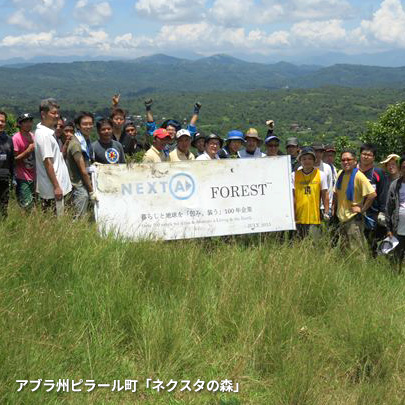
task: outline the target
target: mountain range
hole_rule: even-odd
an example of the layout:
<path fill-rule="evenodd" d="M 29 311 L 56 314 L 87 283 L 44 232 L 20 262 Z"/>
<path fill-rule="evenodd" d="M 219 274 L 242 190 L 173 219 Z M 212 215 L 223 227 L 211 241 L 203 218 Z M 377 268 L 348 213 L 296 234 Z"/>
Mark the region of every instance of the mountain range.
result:
<path fill-rule="evenodd" d="M 119 92 L 128 97 L 135 97 L 154 92 L 171 92 L 244 91 L 263 89 L 300 88 L 312 88 L 326 86 L 338 86 L 368 88 L 389 87 L 405 87 L 405 67 L 385 67 L 341 64 L 325 67 L 310 64 L 299 65 L 283 62 L 272 64 L 249 62 L 223 54 L 192 60 L 159 54 L 122 61 L 81 61 L 66 63 L 52 63 L 20 64 L 0 67 L 0 90 L 5 97 L 46 97 L 50 95 L 57 97 L 75 94 L 90 97 Z"/>

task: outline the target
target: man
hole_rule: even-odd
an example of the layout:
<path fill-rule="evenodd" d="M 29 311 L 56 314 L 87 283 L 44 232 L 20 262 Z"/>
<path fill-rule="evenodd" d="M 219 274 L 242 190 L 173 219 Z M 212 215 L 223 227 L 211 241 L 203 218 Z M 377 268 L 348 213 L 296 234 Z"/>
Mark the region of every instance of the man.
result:
<path fill-rule="evenodd" d="M 197 153 L 196 157 L 197 156 L 199 156 L 203 154 L 205 150 L 205 140 L 206 136 L 201 132 L 199 132 L 194 135 L 191 145 L 196 149 Z"/>
<path fill-rule="evenodd" d="M 168 156 L 164 152 L 165 149 L 168 143 L 170 142 L 171 138 L 167 131 L 163 128 L 158 128 L 160 129 L 155 130 L 153 134 L 153 143 L 151 147 L 145 154 L 143 158 L 143 163 L 153 163 L 164 162 L 168 160 Z"/>
<path fill-rule="evenodd" d="M 287 139 L 286 143 L 286 147 L 287 155 L 291 155 L 291 165 L 292 171 L 296 171 L 299 166 L 298 158 L 299 152 L 299 146 L 298 139 L 295 137 L 291 137 Z"/>
<path fill-rule="evenodd" d="M 327 164 L 323 162 L 323 155 L 325 150 L 324 145 L 320 142 L 314 142 L 312 145 L 313 150 L 315 151 L 316 159 L 315 163 L 315 167 L 319 169 L 326 174 L 327 178 L 328 189 L 329 197 L 329 206 L 327 207 L 322 206 L 322 208 L 326 214 L 330 215 L 334 192 L 333 189 L 333 178 L 332 171 L 331 167 Z"/>
<path fill-rule="evenodd" d="M 364 216 L 376 197 L 376 193 L 366 177 L 357 167 L 357 160 L 355 152 L 347 150 L 342 152 L 341 156 L 342 168 L 343 169 L 338 178 L 334 192 L 334 199 L 332 208 L 332 212 L 337 215 L 339 222 L 339 230 L 343 243 L 349 248 L 358 250 L 361 254 L 365 253 L 367 245 L 364 234 Z"/>
<path fill-rule="evenodd" d="M 324 162 L 330 166 L 332 171 L 332 176 L 333 186 L 334 188 L 337 178 L 337 169 L 334 164 L 336 155 L 336 150 L 334 146 L 332 145 L 326 145 L 323 157 Z"/>
<path fill-rule="evenodd" d="M 319 234 L 319 227 L 321 223 L 321 198 L 324 206 L 329 206 L 329 196 L 326 175 L 315 166 L 315 153 L 312 148 L 304 148 L 299 155 L 298 159 L 302 167 L 292 174 L 294 194 L 295 219 L 297 226 L 298 237 L 302 238 L 310 234 L 317 237 Z"/>
<path fill-rule="evenodd" d="M 4 111 L 0 111 L 0 217 L 3 218 L 7 217 L 7 213 L 9 198 L 9 194 L 10 184 L 13 176 L 14 168 L 14 159 L 13 142 L 11 138 L 7 135 L 5 131 L 7 120 L 7 115 Z"/>
<path fill-rule="evenodd" d="M 110 164 L 125 163 L 125 157 L 124 152 L 122 146 L 119 142 L 112 139 L 113 133 L 113 122 L 109 119 L 104 118 L 96 122 L 97 133 L 100 139 L 92 143 L 92 147 L 94 154 L 94 160 L 99 163 L 106 164 Z"/>
<path fill-rule="evenodd" d="M 93 188 L 89 172 L 89 168 L 91 164 L 94 155 L 90 139 L 90 134 L 93 127 L 93 117 L 91 113 L 81 112 L 75 120 L 77 130 L 75 135 L 70 142 L 67 151 L 67 155 L 66 159 L 70 177 L 72 184 L 72 201 L 76 219 L 85 216 L 89 208 L 89 201 L 96 203 L 96 197 Z M 73 123 L 67 123 L 64 130 L 66 134 L 73 129 Z"/>
<path fill-rule="evenodd" d="M 373 253 L 374 258 L 377 254 L 377 247 L 378 241 L 385 237 L 386 229 L 384 225 L 385 221 L 385 212 L 388 190 L 388 182 L 385 174 L 381 168 L 377 168 L 374 164 L 377 151 L 374 145 L 365 143 L 360 148 L 360 162 L 358 168 L 368 179 L 377 194 L 377 198 L 373 202 L 372 206 L 368 210 L 366 214 L 369 219 L 370 217 L 369 225 L 365 229 L 365 234 Z"/>
<path fill-rule="evenodd" d="M 275 157 L 280 155 L 279 148 L 280 140 L 277 136 L 273 135 L 272 136 L 272 132 L 267 136 L 265 140 L 266 152 L 266 156 L 271 157 Z"/>
<path fill-rule="evenodd" d="M 156 123 L 153 116 L 152 109 L 153 99 L 149 99 L 145 101 L 147 123 L 146 123 L 148 135 L 152 135 L 156 129 Z M 168 119 L 161 124 L 161 128 L 166 129 L 172 141 L 174 141 L 176 133 L 181 129 L 181 124 L 177 121 L 172 119 Z M 194 105 L 193 115 L 187 128 L 193 137 L 197 132 L 196 124 L 198 120 L 201 107 L 201 103 L 197 102 Z"/>
<path fill-rule="evenodd" d="M 266 156 L 265 154 L 261 152 L 260 147 L 262 143 L 262 139 L 259 137 L 258 132 L 255 128 L 250 128 L 245 135 L 246 145 L 244 149 L 238 151 L 239 158 L 260 158 Z"/>
<path fill-rule="evenodd" d="M 113 109 L 110 115 L 110 119 L 113 125 L 112 134 L 112 139 L 121 143 L 121 137 L 123 133 L 123 128 L 125 121 L 125 112 L 123 109 L 116 107 L 118 108 L 113 108 Z"/>
<path fill-rule="evenodd" d="M 218 152 L 218 156 L 220 159 L 233 158 L 239 158 L 239 151 L 242 147 L 245 142 L 244 135 L 241 131 L 237 130 L 232 130 L 228 132 L 227 137 L 225 141 L 225 146 Z"/>
<path fill-rule="evenodd" d="M 42 207 L 45 209 L 53 208 L 58 216 L 63 214 L 64 204 L 64 197 L 70 192 L 72 188 L 67 167 L 64 160 L 58 144 L 54 136 L 54 132 L 59 116 L 59 106 L 54 99 L 49 98 L 42 101 L 39 109 L 40 111 L 41 121 L 37 126 L 35 133 L 35 154 L 37 178 L 36 190 L 42 200 Z"/>
<path fill-rule="evenodd" d="M 177 144 L 176 148 L 169 154 L 169 161 L 172 162 L 188 160 L 195 160 L 195 156 L 190 152 L 191 142 L 191 135 L 189 131 L 185 129 L 182 129 L 177 132 L 176 136 Z"/>
<path fill-rule="evenodd" d="M 34 206 L 35 196 L 35 184 L 36 174 L 35 169 L 34 136 L 31 131 L 33 126 L 33 116 L 27 112 L 19 116 L 17 120 L 17 124 L 20 130 L 13 137 L 14 154 L 15 164 L 16 194 L 19 205 L 24 209 L 29 210 Z"/>
<path fill-rule="evenodd" d="M 125 155 L 131 156 L 135 155 L 135 154 L 144 150 L 144 147 L 139 144 L 137 138 L 137 127 L 133 121 L 127 121 L 123 128 L 123 132 L 120 139 L 120 143 L 122 144 Z"/>
<path fill-rule="evenodd" d="M 221 137 L 213 133 L 210 133 L 212 134 L 206 136 L 205 141 L 205 150 L 203 154 L 199 155 L 196 159 L 197 160 L 210 160 L 219 159 L 218 155 L 217 154 L 220 149 L 223 145 L 223 141 Z"/>
<path fill-rule="evenodd" d="M 398 272 L 401 273 L 405 250 L 405 156 L 402 156 L 399 161 L 399 167 L 400 169 L 399 176 L 391 183 L 388 194 L 386 208 L 386 216 L 387 236 L 391 238 L 394 236 L 398 239 L 399 244 L 394 251 L 394 257 L 396 264 L 398 267 Z"/>

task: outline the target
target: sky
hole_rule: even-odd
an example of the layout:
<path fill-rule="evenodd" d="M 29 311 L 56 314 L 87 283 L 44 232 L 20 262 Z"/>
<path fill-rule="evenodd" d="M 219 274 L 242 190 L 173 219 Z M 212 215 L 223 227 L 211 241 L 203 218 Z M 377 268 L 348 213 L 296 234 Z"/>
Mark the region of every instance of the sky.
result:
<path fill-rule="evenodd" d="M 206 56 L 221 53 L 253 60 L 288 60 L 305 56 L 309 58 L 328 53 L 341 53 L 352 55 L 405 50 L 405 1 L 397 0 L 240 0 L 36 0 L 0 0 L 0 60 L 18 57 L 29 58 L 41 55 L 66 56 L 74 55 L 78 56 L 133 59 L 137 57 L 159 53 L 187 57 Z"/>

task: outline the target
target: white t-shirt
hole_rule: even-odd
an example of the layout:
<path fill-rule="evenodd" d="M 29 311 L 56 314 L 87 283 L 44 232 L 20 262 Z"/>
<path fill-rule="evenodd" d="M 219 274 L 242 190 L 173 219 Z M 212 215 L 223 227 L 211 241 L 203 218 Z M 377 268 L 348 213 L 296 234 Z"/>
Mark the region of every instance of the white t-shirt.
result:
<path fill-rule="evenodd" d="M 54 136 L 54 130 L 51 129 L 39 123 L 35 132 L 35 152 L 37 179 L 36 190 L 42 199 L 55 199 L 53 186 L 49 178 L 44 165 L 44 160 L 47 158 L 51 158 L 56 177 L 64 195 L 65 195 L 71 191 L 72 187 L 67 167 L 64 160 L 58 144 Z"/>
<path fill-rule="evenodd" d="M 403 183 L 402 182 L 399 192 L 399 216 L 398 229 L 397 231 L 398 235 L 405 236 L 405 184 Z"/>
<path fill-rule="evenodd" d="M 321 161 L 319 166 L 316 168 L 318 168 L 326 175 L 327 179 L 328 190 L 329 198 L 329 207 L 331 210 L 332 205 L 334 192 L 333 191 L 333 175 L 332 170 L 329 164 L 327 164 L 322 161 Z M 321 203 L 322 207 L 323 209 L 323 203 L 322 205 Z"/>
<path fill-rule="evenodd" d="M 212 158 L 207 154 L 208 153 L 204 151 L 203 153 L 196 158 L 196 160 L 214 160 L 219 158 L 215 157 L 214 159 L 210 159 Z"/>

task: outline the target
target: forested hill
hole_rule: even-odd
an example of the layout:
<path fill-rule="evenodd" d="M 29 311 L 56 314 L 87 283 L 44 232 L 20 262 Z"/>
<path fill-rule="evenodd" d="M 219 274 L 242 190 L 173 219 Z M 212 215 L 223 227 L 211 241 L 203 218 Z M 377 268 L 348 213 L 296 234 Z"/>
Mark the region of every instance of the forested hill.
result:
<path fill-rule="evenodd" d="M 0 67 L 0 90 L 4 97 L 31 97 L 40 98 L 52 95 L 56 97 L 73 96 L 90 98 L 118 92 L 127 97 L 134 97 L 154 92 L 183 91 L 205 92 L 210 91 L 246 91 L 258 89 L 311 88 L 330 85 L 353 87 L 405 87 L 405 67 L 393 68 L 356 65 L 336 65 L 329 67 L 323 67 L 307 65 L 298 66 L 283 62 L 272 64 L 249 63 L 226 55 L 218 55 L 192 61 L 163 55 L 147 56 L 128 61 L 105 61 L 60 63 L 47 63 L 15 67 Z"/>

